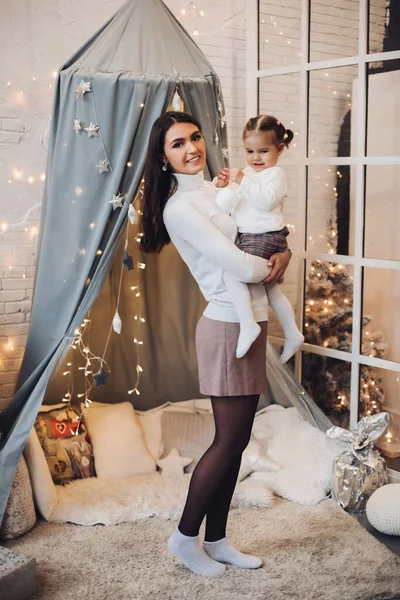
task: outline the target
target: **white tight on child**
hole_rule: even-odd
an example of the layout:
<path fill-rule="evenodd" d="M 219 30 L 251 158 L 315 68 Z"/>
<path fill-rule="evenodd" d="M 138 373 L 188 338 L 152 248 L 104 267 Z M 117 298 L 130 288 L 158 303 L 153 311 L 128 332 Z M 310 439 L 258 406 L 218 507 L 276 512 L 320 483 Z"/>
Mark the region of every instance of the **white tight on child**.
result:
<path fill-rule="evenodd" d="M 266 287 L 269 303 L 271 307 L 278 319 L 284 331 L 285 337 L 285 342 L 283 351 L 280 360 L 282 363 L 286 363 L 294 354 L 299 348 L 304 341 L 304 337 L 298 329 L 295 320 L 291 304 L 282 291 L 279 284 L 273 283 L 275 284 L 267 284 Z"/>
<path fill-rule="evenodd" d="M 239 358 L 243 357 L 261 332 L 261 328 L 255 320 L 252 307 L 250 292 L 247 284 L 236 279 L 227 272 L 224 272 L 224 281 L 238 315 L 240 324 L 240 332 L 236 352 L 236 357 Z M 292 308 L 288 300 L 283 293 L 278 284 L 269 284 L 265 286 L 271 307 L 281 324 L 285 334 L 285 343 L 280 362 L 284 363 L 288 361 L 298 349 L 304 341 L 304 337 L 298 329 L 295 320 Z"/>
<path fill-rule="evenodd" d="M 242 358 L 247 352 L 262 330 L 256 321 L 255 322 L 251 301 L 250 291 L 247 284 L 236 279 L 229 273 L 224 271 L 224 281 L 239 318 L 240 324 L 240 330 L 236 353 L 236 358 Z"/>

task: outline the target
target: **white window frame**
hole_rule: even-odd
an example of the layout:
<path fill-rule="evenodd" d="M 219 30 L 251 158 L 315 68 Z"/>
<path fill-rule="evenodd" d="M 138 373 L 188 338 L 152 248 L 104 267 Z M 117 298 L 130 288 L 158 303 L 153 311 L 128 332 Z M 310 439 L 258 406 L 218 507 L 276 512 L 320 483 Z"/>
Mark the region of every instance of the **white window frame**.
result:
<path fill-rule="evenodd" d="M 350 428 L 354 427 L 358 420 L 359 388 L 360 365 L 367 365 L 400 373 L 400 363 L 367 356 L 360 354 L 360 347 L 362 300 L 362 275 L 363 267 L 400 270 L 400 261 L 363 258 L 364 197 L 364 170 L 366 165 L 375 165 L 400 164 L 400 156 L 366 157 L 364 139 L 366 128 L 366 63 L 400 58 L 400 51 L 368 54 L 368 0 L 359 0 L 360 9 L 359 18 L 359 43 L 357 56 L 308 63 L 309 16 L 310 0 L 302 0 L 301 37 L 301 61 L 293 66 L 258 70 L 259 44 L 259 0 L 247 0 L 247 74 L 246 117 L 249 118 L 258 113 L 259 78 L 264 77 L 300 73 L 300 135 L 298 144 L 299 154 L 295 161 L 299 168 L 299 177 L 298 182 L 299 196 L 300 226 L 297 230 L 302 241 L 298 297 L 297 305 L 298 325 L 302 331 L 303 325 L 305 286 L 305 259 L 318 260 L 352 265 L 354 270 L 352 349 L 349 353 L 305 343 L 300 347 L 305 351 L 351 362 Z M 313 158 L 307 157 L 307 129 L 308 125 L 307 102 L 307 91 L 308 71 L 324 69 L 350 65 L 358 65 L 357 108 L 357 127 L 356 154 L 351 157 L 329 157 Z M 315 252 L 306 249 L 306 215 L 307 189 L 306 170 L 309 165 L 354 165 L 356 170 L 355 226 L 354 237 L 355 241 L 354 255 L 348 256 Z M 296 355 L 296 376 L 301 379 L 301 352 Z M 392 469 L 388 472 L 395 478 L 400 478 L 400 474 Z M 270 337 L 271 341 L 284 342 L 281 338 Z"/>

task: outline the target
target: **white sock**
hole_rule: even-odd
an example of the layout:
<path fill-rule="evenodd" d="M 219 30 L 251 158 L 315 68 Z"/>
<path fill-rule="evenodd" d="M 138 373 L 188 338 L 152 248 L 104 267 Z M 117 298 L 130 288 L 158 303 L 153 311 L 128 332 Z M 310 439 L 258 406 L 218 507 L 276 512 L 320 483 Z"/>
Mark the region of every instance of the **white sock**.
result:
<path fill-rule="evenodd" d="M 226 567 L 218 562 L 209 557 L 205 551 L 201 546 L 199 540 L 199 536 L 192 537 L 186 536 L 177 529 L 171 536 L 168 541 L 168 547 L 173 554 L 177 558 L 194 573 L 206 576 L 215 576 L 221 574 L 225 571 Z"/>
<path fill-rule="evenodd" d="M 262 563 L 262 560 L 256 556 L 245 554 L 237 550 L 229 544 L 226 537 L 214 542 L 210 542 L 204 541 L 204 549 L 209 556 L 216 561 L 219 561 L 243 568 L 255 569 L 261 567 Z"/>
<path fill-rule="evenodd" d="M 237 345 L 236 354 L 236 358 L 242 358 L 248 351 L 253 343 L 257 338 L 260 335 L 261 329 L 257 322 L 254 321 L 245 325 L 242 322 L 240 325 L 240 332 Z"/>
<path fill-rule="evenodd" d="M 304 337 L 298 329 L 295 320 L 292 308 L 289 301 L 283 293 L 278 284 L 268 284 L 266 288 L 269 302 L 281 325 L 284 331 L 285 337 L 285 342 L 283 351 L 280 360 L 281 363 L 286 363 L 295 353 L 304 341 Z"/>

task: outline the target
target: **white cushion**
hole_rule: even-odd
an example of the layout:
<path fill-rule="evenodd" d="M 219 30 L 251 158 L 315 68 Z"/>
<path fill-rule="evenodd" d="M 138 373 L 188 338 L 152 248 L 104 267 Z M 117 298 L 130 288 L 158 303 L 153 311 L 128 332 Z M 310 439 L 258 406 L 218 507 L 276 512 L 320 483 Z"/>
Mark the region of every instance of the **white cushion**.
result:
<path fill-rule="evenodd" d="M 369 499 L 366 506 L 366 515 L 369 522 L 376 529 L 381 532 L 390 535 L 400 535 L 400 484 L 387 484 L 375 490 Z"/>
<path fill-rule="evenodd" d="M 156 470 L 156 464 L 146 446 L 140 424 L 131 403 L 124 402 L 119 404 L 101 406 L 95 404 L 84 410 L 84 417 L 88 432 L 92 443 L 97 477 L 126 477 L 150 474 Z"/>
<path fill-rule="evenodd" d="M 135 411 L 137 417 L 143 431 L 144 438 L 147 448 L 156 462 L 164 453 L 161 419 L 163 412 L 207 413 L 212 413 L 211 400 L 206 398 L 191 400 L 165 404 L 146 411 Z M 112 406 L 115 404 L 107 403 L 93 402 L 90 408 L 100 406 Z M 84 404 L 81 408 L 84 409 Z"/>
<path fill-rule="evenodd" d="M 145 442 L 149 451 L 156 462 L 161 456 L 163 452 L 161 418 L 163 413 L 164 407 L 160 407 L 156 409 L 144 412 L 136 411 L 136 415 L 143 432 Z"/>
<path fill-rule="evenodd" d="M 40 513 L 45 520 L 51 520 L 58 503 L 58 498 L 57 489 L 51 477 L 48 465 L 42 448 L 35 429 L 33 426 L 29 438 L 24 450 L 25 459 L 28 467 L 32 488 L 34 501 Z"/>

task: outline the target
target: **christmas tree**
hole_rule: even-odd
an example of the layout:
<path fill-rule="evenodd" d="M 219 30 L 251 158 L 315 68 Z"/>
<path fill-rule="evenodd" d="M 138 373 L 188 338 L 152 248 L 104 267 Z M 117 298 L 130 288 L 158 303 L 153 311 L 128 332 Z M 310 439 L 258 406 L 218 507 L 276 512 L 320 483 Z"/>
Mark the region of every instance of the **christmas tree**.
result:
<path fill-rule="evenodd" d="M 305 342 L 322 347 L 351 352 L 353 313 L 353 278 L 350 267 L 339 263 L 328 263 L 317 260 L 312 262 L 307 278 L 305 310 Z M 303 385 L 321 408 L 334 423 L 342 427 L 348 427 L 349 419 L 351 363 L 316 354 L 308 353 L 303 359 Z M 381 411 L 384 400 L 383 381 L 374 367 L 360 365 L 360 384 L 359 417 L 374 414 Z M 386 353 L 387 345 L 381 332 L 370 332 L 368 325 L 371 320 L 371 316 L 364 316 L 362 322 L 362 354 L 383 359 Z M 335 252 L 334 244 L 337 237 L 337 229 L 335 220 L 332 216 L 328 224 L 328 234 L 327 247 L 330 254 Z"/>

